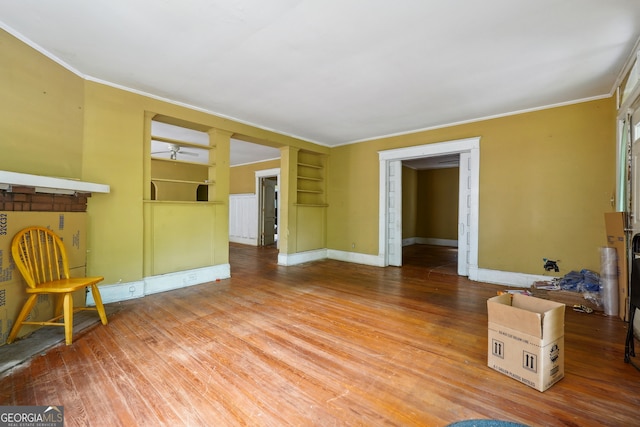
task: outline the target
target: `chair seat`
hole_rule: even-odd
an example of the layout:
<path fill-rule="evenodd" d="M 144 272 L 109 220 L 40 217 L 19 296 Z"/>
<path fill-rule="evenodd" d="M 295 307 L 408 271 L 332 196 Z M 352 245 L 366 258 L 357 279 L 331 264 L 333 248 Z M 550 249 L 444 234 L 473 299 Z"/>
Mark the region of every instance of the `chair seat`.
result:
<path fill-rule="evenodd" d="M 105 279 L 102 277 L 82 277 L 78 278 L 71 278 L 55 280 L 39 284 L 34 288 L 27 288 L 25 292 L 34 294 L 41 293 L 61 293 L 72 292 L 97 283 Z"/>

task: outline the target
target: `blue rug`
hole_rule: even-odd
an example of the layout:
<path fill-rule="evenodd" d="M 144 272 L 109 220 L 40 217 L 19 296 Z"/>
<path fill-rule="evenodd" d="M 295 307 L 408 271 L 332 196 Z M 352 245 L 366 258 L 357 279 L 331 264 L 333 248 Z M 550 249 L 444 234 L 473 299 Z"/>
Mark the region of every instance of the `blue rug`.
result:
<path fill-rule="evenodd" d="M 447 427 L 530 427 L 523 424 L 516 423 L 507 421 L 496 420 L 480 419 L 475 420 L 467 420 L 453 423 L 448 425 Z"/>

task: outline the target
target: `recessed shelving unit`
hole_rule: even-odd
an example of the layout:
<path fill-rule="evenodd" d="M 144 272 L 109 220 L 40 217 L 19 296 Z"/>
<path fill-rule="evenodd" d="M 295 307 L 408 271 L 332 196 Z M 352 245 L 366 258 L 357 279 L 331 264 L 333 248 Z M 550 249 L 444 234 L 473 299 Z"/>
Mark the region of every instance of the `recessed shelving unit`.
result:
<path fill-rule="evenodd" d="M 150 169 L 151 181 L 151 201 L 208 202 L 209 187 L 216 184 L 212 178 L 215 165 L 212 154 L 215 147 L 210 144 L 208 133 L 199 130 L 152 120 L 151 125 L 151 165 Z"/>
<path fill-rule="evenodd" d="M 325 185 L 326 159 L 324 155 L 302 151 L 298 152 L 297 171 L 297 206 L 308 206 L 321 207 L 326 206 Z"/>

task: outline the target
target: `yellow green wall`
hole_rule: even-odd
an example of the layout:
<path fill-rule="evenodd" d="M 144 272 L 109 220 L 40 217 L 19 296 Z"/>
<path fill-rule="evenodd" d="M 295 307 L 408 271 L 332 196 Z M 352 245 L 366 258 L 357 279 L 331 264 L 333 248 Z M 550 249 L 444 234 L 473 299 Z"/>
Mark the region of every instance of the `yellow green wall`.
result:
<path fill-rule="evenodd" d="M 230 186 L 230 194 L 239 194 L 256 193 L 255 184 L 255 175 L 256 171 L 280 168 L 280 160 L 269 160 L 271 161 L 253 163 L 244 165 L 235 166 L 231 167 L 230 172 L 231 179 Z"/>
<path fill-rule="evenodd" d="M 458 240 L 458 220 L 459 168 L 444 168 L 440 169 L 422 170 L 418 172 L 417 203 L 417 216 L 416 237 L 452 240 Z"/>
<path fill-rule="evenodd" d="M 418 171 L 409 167 L 403 166 L 402 169 L 402 238 L 405 239 L 413 238 L 417 237 L 416 230 L 418 218 L 417 217 L 418 213 L 417 209 L 418 199 Z"/>
<path fill-rule="evenodd" d="M 82 170 L 82 157 L 84 98 L 84 80 L 42 55 L 0 29 L 0 170 L 68 178 L 80 178 Z"/>
<path fill-rule="evenodd" d="M 0 118 L 0 135 L 3 151 L 0 161 L 0 169 L 26 173 L 67 177 L 111 185 L 109 194 L 93 194 L 88 203 L 88 273 L 106 276 L 104 284 L 137 281 L 151 274 L 163 274 L 161 262 L 169 260 L 179 268 L 195 268 L 204 264 L 215 265 L 228 263 L 229 136 L 277 147 L 289 146 L 328 154 L 328 148 L 205 113 L 82 79 L 6 33 L 0 30 L 0 78 L 1 113 Z M 213 191 L 219 204 L 185 209 L 183 205 L 153 204 L 144 201 L 149 189 L 145 134 L 149 112 L 201 125 L 205 129 L 212 129 L 212 139 L 221 142 L 215 152 L 217 182 Z M 195 223 L 211 216 L 206 230 L 207 239 L 196 238 L 203 235 Z M 149 234 L 166 231 L 165 235 L 150 240 Z M 181 234 L 194 235 L 193 239 L 175 240 Z M 305 230 L 303 217 L 297 224 Z M 290 238 L 300 239 L 294 232 Z"/>
<path fill-rule="evenodd" d="M 332 163 L 329 175 L 328 246 L 332 249 L 350 251 L 354 242 L 357 251 L 366 254 L 378 254 L 379 166 L 378 151 L 480 136 L 479 243 L 479 268 L 536 274 L 544 274 L 542 258 L 560 259 L 561 272 L 583 268 L 599 270 L 599 247 L 606 244 L 603 213 L 612 210 L 611 201 L 615 184 L 615 107 L 613 99 L 609 98 L 466 124 L 337 147 L 331 150 Z"/>
<path fill-rule="evenodd" d="M 402 239 L 419 238 L 426 238 L 452 240 L 457 240 L 458 206 L 458 194 L 459 168 L 450 168 L 423 170 L 417 170 L 403 165 L 402 170 Z"/>
<path fill-rule="evenodd" d="M 542 257 L 560 259 L 560 269 L 599 268 L 598 247 L 605 244 L 603 213 L 612 210 L 610 202 L 615 186 L 615 105 L 611 98 L 337 147 L 332 149 L 90 81 L 87 82 L 0 30 L 0 140 L 3 151 L 0 160 L 0 170 L 76 178 L 111 185 L 111 194 L 94 194 L 89 201 L 88 260 L 89 274 L 104 274 L 105 284 L 138 280 L 144 276 L 145 183 L 145 112 L 153 112 L 221 130 L 219 140 L 238 135 L 253 142 L 316 152 L 331 157 L 324 173 L 327 189 L 323 197 L 328 207 L 295 207 L 296 153 L 284 154 L 281 166 L 283 204 L 282 227 L 290 227 L 282 242 L 285 253 L 314 249 L 319 245 L 342 251 L 378 255 L 379 181 L 378 151 L 480 136 L 479 268 L 528 273 L 542 273 Z M 225 198 L 231 187 L 227 145 L 220 148 L 217 160 L 221 179 L 217 194 L 221 203 L 215 210 L 214 263 L 227 261 L 225 223 L 228 210 Z M 184 224 L 177 215 L 174 222 Z"/>

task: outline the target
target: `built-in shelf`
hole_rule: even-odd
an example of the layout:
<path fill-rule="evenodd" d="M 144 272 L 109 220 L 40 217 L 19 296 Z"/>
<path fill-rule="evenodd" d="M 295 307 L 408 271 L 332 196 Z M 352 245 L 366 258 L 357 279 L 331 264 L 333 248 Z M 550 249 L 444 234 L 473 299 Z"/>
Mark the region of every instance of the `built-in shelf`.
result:
<path fill-rule="evenodd" d="M 151 120 L 149 177 L 150 181 L 150 199 L 155 201 L 172 202 L 188 202 L 203 203 L 215 198 L 215 183 L 216 165 L 214 159 L 216 146 L 211 141 L 211 135 L 201 129 L 200 125 L 193 124 L 188 127 Z"/>
<path fill-rule="evenodd" d="M 143 200 L 144 203 L 157 204 L 164 204 L 187 205 L 208 205 L 206 204 L 213 205 L 219 205 L 225 203 L 221 201 L 185 201 L 163 200 Z"/>
<path fill-rule="evenodd" d="M 298 163 L 298 166 L 306 167 L 311 168 L 318 169 L 322 169 L 323 167 L 322 165 L 318 165 L 305 163 Z"/>
<path fill-rule="evenodd" d="M 86 193 L 109 193 L 111 189 L 109 185 L 95 183 L 65 178 L 60 178 L 29 174 L 5 171 L 0 171 L 0 189 L 6 190 L 10 190 L 11 186 L 17 186 L 34 187 L 36 192 L 68 194 L 77 192 Z"/>
<path fill-rule="evenodd" d="M 179 183 L 186 184 L 207 185 L 215 185 L 215 182 L 211 181 L 203 181 L 181 180 L 176 179 L 156 178 L 152 178 L 153 183 L 154 182 L 162 182 Z"/>
<path fill-rule="evenodd" d="M 297 161 L 297 197 L 296 206 L 326 207 L 326 200 L 324 196 L 325 191 L 325 157 L 316 153 L 299 151 Z"/>

